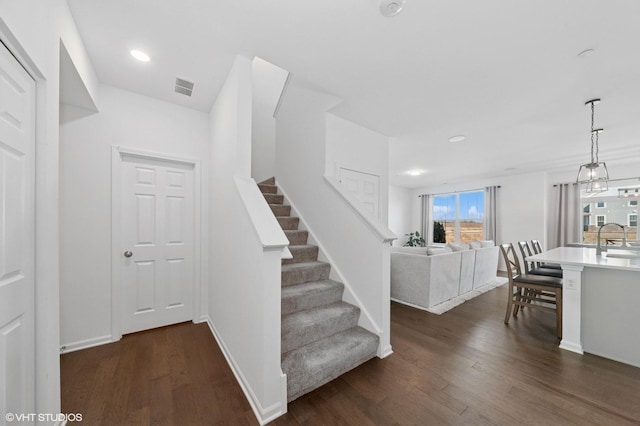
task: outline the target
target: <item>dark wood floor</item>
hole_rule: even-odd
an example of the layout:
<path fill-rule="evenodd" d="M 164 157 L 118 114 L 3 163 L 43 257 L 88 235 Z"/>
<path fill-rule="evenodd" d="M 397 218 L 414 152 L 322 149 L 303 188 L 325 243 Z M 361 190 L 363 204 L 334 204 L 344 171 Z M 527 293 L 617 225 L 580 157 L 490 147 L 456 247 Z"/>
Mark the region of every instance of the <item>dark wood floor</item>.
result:
<path fill-rule="evenodd" d="M 391 342 L 395 353 L 384 360 L 374 359 L 317 390 L 289 404 L 289 412 L 271 424 L 278 425 L 316 424 L 383 425 L 398 424 L 443 425 L 447 424 L 542 425 L 611 425 L 640 424 L 640 369 L 587 354 L 583 356 L 558 349 L 553 316 L 546 312 L 527 310 L 507 327 L 502 323 L 507 289 L 503 286 L 478 297 L 440 316 L 392 303 Z M 206 325 L 185 323 L 126 336 L 120 342 L 63 355 L 61 359 L 63 413 L 83 413 L 85 425 L 170 425 L 257 424 L 252 411 Z"/>

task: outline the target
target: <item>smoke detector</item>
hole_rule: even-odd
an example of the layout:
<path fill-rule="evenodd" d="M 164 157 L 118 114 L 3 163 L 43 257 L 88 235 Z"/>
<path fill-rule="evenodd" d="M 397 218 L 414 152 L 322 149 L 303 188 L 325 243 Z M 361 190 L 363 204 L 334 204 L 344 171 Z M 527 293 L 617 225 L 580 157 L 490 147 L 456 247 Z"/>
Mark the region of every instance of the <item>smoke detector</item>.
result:
<path fill-rule="evenodd" d="M 406 0 L 381 0 L 380 5 L 380 11 L 383 16 L 388 17 L 392 17 L 398 15 L 403 9 Z"/>
<path fill-rule="evenodd" d="M 178 93 L 188 96 L 191 96 L 193 91 L 194 83 L 180 78 L 176 78 L 175 85 L 175 92 Z"/>

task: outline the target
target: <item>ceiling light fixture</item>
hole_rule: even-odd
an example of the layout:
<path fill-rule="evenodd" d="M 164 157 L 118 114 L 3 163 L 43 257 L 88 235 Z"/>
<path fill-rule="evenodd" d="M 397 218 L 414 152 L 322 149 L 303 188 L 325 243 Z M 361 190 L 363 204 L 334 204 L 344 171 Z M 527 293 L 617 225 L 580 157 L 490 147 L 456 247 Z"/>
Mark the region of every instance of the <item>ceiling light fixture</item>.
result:
<path fill-rule="evenodd" d="M 619 198 L 640 197 L 640 188 L 619 188 L 618 191 L 618 196 Z"/>
<path fill-rule="evenodd" d="M 454 143 L 463 141 L 467 138 L 466 137 L 465 135 L 456 135 L 449 138 L 448 141 Z"/>
<path fill-rule="evenodd" d="M 381 0 L 380 5 L 380 11 L 383 16 L 388 17 L 392 17 L 398 15 L 403 9 L 406 0 Z"/>
<path fill-rule="evenodd" d="M 420 169 L 412 169 L 405 172 L 410 176 L 419 176 L 423 174 L 424 172 L 424 170 Z"/>
<path fill-rule="evenodd" d="M 604 192 L 608 190 L 608 183 L 609 177 L 607 168 L 605 162 L 599 162 L 598 155 L 599 147 L 598 143 L 599 135 L 604 129 L 600 128 L 594 130 L 594 105 L 600 102 L 600 99 L 593 99 L 586 102 L 585 105 L 590 105 L 591 109 L 591 162 L 586 164 L 581 165 L 579 171 L 577 179 L 577 183 L 586 184 L 585 193 L 598 192 Z"/>
<path fill-rule="evenodd" d="M 130 51 L 130 54 L 136 59 L 142 62 L 148 62 L 151 60 L 150 59 L 149 55 L 142 51 L 135 49 L 134 49 Z"/>

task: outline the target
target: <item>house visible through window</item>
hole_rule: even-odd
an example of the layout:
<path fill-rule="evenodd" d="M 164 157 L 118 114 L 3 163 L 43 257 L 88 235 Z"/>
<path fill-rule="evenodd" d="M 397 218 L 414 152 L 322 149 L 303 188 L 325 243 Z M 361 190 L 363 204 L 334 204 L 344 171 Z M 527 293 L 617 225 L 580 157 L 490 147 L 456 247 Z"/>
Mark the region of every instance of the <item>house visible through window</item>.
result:
<path fill-rule="evenodd" d="M 637 221 L 637 212 L 638 199 L 632 199 L 618 196 L 619 187 L 610 187 L 606 192 L 587 194 L 581 187 L 581 204 L 580 219 L 582 226 L 582 243 L 595 244 L 600 226 L 606 223 L 615 223 L 624 226 L 624 231 L 618 227 L 612 226 L 604 228 L 601 232 L 601 239 L 606 238 L 610 243 L 621 244 L 625 234 L 629 241 L 639 240 Z"/>
<path fill-rule="evenodd" d="M 484 217 L 484 191 L 473 191 L 471 192 L 466 192 L 436 195 L 433 199 L 433 212 L 432 216 L 434 224 L 433 242 L 447 242 L 466 243 L 476 240 L 480 240 L 484 238 L 484 231 L 483 227 Z"/>

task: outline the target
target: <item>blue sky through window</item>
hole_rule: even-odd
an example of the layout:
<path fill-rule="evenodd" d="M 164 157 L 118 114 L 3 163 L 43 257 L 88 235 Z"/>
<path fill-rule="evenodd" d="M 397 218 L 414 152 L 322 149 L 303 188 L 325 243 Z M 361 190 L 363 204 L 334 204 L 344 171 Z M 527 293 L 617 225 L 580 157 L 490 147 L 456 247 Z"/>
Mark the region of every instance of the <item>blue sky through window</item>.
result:
<path fill-rule="evenodd" d="M 459 220 L 473 220 L 477 221 L 482 219 L 484 215 L 484 194 L 481 190 L 474 192 L 469 192 L 459 193 Z M 434 197 L 433 216 L 433 220 L 455 220 L 456 216 L 456 194 L 439 195 Z"/>

